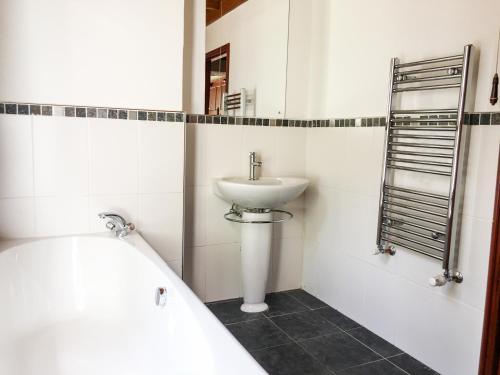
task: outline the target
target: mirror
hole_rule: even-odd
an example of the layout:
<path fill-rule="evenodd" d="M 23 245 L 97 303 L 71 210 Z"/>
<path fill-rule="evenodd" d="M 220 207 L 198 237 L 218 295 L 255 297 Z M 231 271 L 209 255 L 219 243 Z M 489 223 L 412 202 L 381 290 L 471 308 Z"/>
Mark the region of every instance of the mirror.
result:
<path fill-rule="evenodd" d="M 205 59 L 205 114 L 253 117 L 264 117 L 279 118 L 284 116 L 286 99 L 288 31 L 289 0 L 207 0 L 206 54 Z"/>

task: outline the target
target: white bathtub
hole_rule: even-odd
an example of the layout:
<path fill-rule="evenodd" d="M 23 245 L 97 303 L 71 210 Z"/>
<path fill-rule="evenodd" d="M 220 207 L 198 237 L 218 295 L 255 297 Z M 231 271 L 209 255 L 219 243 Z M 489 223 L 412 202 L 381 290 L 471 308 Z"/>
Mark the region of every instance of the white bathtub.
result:
<path fill-rule="evenodd" d="M 0 375 L 6 375 L 162 375 L 201 374 L 206 375 L 265 374 L 265 372 L 142 238 L 136 232 L 121 241 L 107 234 L 51 238 L 31 241 L 1 242 L 0 247 Z M 167 287 L 167 301 L 165 306 L 159 308 L 154 301 L 157 287 Z"/>

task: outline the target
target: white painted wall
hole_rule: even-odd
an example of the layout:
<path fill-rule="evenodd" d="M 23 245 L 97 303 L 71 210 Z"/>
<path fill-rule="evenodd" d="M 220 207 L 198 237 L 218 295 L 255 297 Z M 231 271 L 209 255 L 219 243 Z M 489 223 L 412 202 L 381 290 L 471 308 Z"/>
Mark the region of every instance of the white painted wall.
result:
<path fill-rule="evenodd" d="M 188 113 L 204 113 L 205 89 L 205 41 L 206 19 L 206 0 L 184 0 L 185 6 L 184 33 L 184 59 L 183 70 L 184 74 L 183 83 L 183 110 Z"/>
<path fill-rule="evenodd" d="M 228 176 L 245 176 L 248 172 L 248 152 L 255 151 L 263 163 L 262 176 L 295 176 L 300 177 L 305 175 L 305 128 L 288 128 L 222 125 L 187 124 L 186 185 L 186 221 L 184 269 L 186 282 L 203 301 L 214 301 L 238 297 L 242 296 L 240 254 L 240 225 L 225 220 L 223 216 L 230 209 L 230 205 L 219 198 L 212 192 L 212 182 L 214 178 Z M 300 198 L 287 206 L 294 214 L 292 221 L 274 226 L 271 266 L 268 287 L 269 292 L 293 289 L 300 287 L 302 278 L 303 221 L 304 199 Z"/>
<path fill-rule="evenodd" d="M 118 212 L 135 224 L 148 243 L 152 245 L 169 265 L 180 274 L 182 266 L 184 144 L 184 123 L 151 122 L 126 120 L 11 115 L 1 114 L 0 119 L 0 213 L 0 238 L 7 239 L 29 237 L 39 237 L 101 232 L 106 231 L 105 222 L 97 217 L 98 212 L 109 211 Z"/>
<path fill-rule="evenodd" d="M 394 257 L 374 255 L 377 223 L 380 175 L 383 152 L 384 128 L 330 128 L 308 129 L 306 152 L 306 174 L 314 183 L 306 192 L 304 271 L 304 288 L 444 375 L 468 375 L 477 373 L 479 357 L 494 199 L 496 171 L 500 138 L 500 126 L 475 126 L 472 131 L 465 198 L 459 267 L 466 279 L 461 286 L 453 283 L 441 288 L 430 288 L 427 283 L 428 278 L 441 273 L 441 262 L 410 251 L 400 249 Z"/>
<path fill-rule="evenodd" d="M 480 53 L 475 111 L 500 111 L 500 103 L 493 106 L 488 103 L 491 87 L 491 82 L 495 69 L 495 55 L 499 26 L 500 2 L 496 0 L 445 0 L 437 2 L 431 0 L 411 1 L 384 0 L 373 2 L 362 0 L 347 1 L 335 0 L 318 0 L 307 2 L 300 0 L 290 0 L 290 15 L 289 67 L 305 64 L 309 62 L 309 76 L 305 78 L 295 70 L 289 68 L 287 99 L 287 117 L 296 116 L 296 108 L 308 108 L 298 112 L 313 118 L 379 116 L 385 114 L 386 108 L 389 65 L 391 56 L 411 60 L 460 53 L 466 43 L 473 43 Z M 306 80 L 310 80 L 308 95 L 300 96 L 297 89 Z M 303 39 L 308 32 L 310 42 L 308 48 Z M 296 60 L 309 53 L 309 59 Z M 310 11 L 304 9 L 309 3 Z M 299 34 L 294 29 L 303 30 Z"/>
<path fill-rule="evenodd" d="M 35 0 L 0 0 L 0 99 L 6 101 L 144 108 L 182 110 L 182 79 L 184 0 L 147 0 L 138 2 L 133 0 L 79 1 L 56 0 L 42 3 Z"/>
<path fill-rule="evenodd" d="M 245 88 L 251 93 L 256 92 L 255 115 L 263 117 L 283 117 L 285 108 L 286 76 L 289 0 L 249 0 L 207 27 L 206 32 L 206 52 L 210 51 L 230 42 L 230 56 L 229 93 L 238 92 L 241 88 Z"/>

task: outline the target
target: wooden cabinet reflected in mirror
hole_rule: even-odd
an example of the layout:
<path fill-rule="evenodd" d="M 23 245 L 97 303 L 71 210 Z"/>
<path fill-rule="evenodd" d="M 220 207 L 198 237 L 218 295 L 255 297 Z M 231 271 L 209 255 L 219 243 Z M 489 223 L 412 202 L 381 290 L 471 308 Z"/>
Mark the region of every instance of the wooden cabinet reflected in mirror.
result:
<path fill-rule="evenodd" d="M 228 92 L 229 82 L 230 43 L 206 53 L 205 68 L 206 73 L 205 78 L 205 114 L 212 115 L 217 115 L 221 114 L 222 106 L 223 94 Z"/>

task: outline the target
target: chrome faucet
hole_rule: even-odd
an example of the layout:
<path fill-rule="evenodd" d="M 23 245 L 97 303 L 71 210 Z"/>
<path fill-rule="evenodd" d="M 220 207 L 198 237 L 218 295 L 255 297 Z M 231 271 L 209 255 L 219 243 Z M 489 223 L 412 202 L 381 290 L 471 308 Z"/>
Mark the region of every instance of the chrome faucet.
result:
<path fill-rule="evenodd" d="M 250 152 L 249 157 L 249 180 L 257 180 L 255 171 L 256 167 L 260 167 L 262 166 L 262 162 L 260 161 L 256 161 L 256 153 L 254 152 Z"/>
<path fill-rule="evenodd" d="M 106 228 L 110 230 L 115 232 L 116 236 L 120 239 L 128 235 L 131 231 L 135 229 L 135 225 L 131 223 L 127 223 L 125 219 L 121 216 L 117 214 L 109 212 L 99 213 L 99 218 L 104 219 L 108 219 L 108 222 L 106 224 Z"/>

